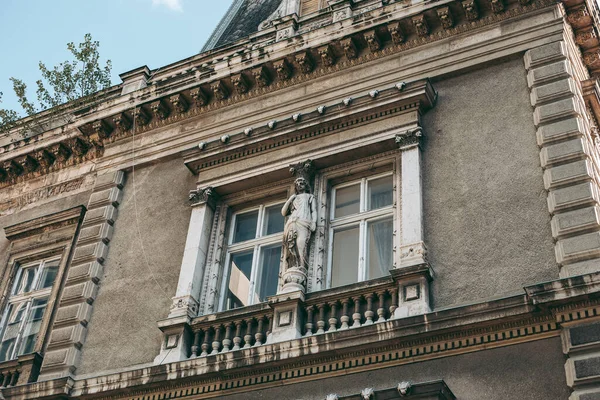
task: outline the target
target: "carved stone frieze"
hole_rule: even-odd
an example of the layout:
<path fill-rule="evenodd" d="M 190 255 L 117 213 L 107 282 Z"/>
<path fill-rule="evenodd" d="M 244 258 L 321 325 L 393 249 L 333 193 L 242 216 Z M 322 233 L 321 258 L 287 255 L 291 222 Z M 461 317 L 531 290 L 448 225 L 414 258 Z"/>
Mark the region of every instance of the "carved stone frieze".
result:
<path fill-rule="evenodd" d="M 422 14 L 416 16 L 412 18 L 412 22 L 416 32 L 418 36 L 423 37 L 427 36 L 429 33 L 429 27 L 424 15 Z"/>
<path fill-rule="evenodd" d="M 391 36 L 392 40 L 394 44 L 400 44 L 405 41 L 405 37 L 402 31 L 399 20 L 398 21 L 387 24 L 387 28 Z"/>
<path fill-rule="evenodd" d="M 307 74 L 313 71 L 314 67 L 314 62 L 311 55 L 308 51 L 307 51 L 296 54 L 295 57 L 296 63 L 297 63 L 302 73 Z"/>
<path fill-rule="evenodd" d="M 176 94 L 169 97 L 169 100 L 174 110 L 179 114 L 185 113 L 188 110 L 189 106 L 188 102 L 182 94 Z"/>
<path fill-rule="evenodd" d="M 162 120 L 166 119 L 169 115 L 169 113 L 170 113 L 168 108 L 165 104 L 162 99 L 160 99 L 155 101 L 150 104 L 151 109 L 154 115 L 158 120 Z"/>
<path fill-rule="evenodd" d="M 491 0 L 490 4 L 491 6 L 492 11 L 495 13 L 499 13 L 503 11 L 504 11 L 505 7 L 504 1 L 502 0 Z"/>
<path fill-rule="evenodd" d="M 132 122 L 128 115 L 124 113 L 119 113 L 121 114 L 118 114 L 113 117 L 113 121 L 115 125 L 120 132 L 125 132 L 129 130 L 132 126 Z"/>
<path fill-rule="evenodd" d="M 261 66 L 256 68 L 252 69 L 252 74 L 256 82 L 257 86 L 261 87 L 265 87 L 269 85 L 271 82 L 271 78 L 269 74 L 269 72 L 265 66 Z"/>
<path fill-rule="evenodd" d="M 351 37 L 347 37 L 349 38 L 341 39 L 340 43 L 344 51 L 344 53 L 348 59 L 355 59 L 358 55 L 358 50 L 355 43 L 353 38 Z"/>
<path fill-rule="evenodd" d="M 363 35 L 364 38 L 371 52 L 375 52 L 381 49 L 382 45 L 381 41 L 377 32 L 375 29 L 371 29 L 373 30 L 366 31 Z"/>
<path fill-rule="evenodd" d="M 335 64 L 336 58 L 330 45 L 325 45 L 318 48 L 318 53 L 321 59 L 322 64 L 327 67 L 331 66 Z"/>
<path fill-rule="evenodd" d="M 231 81 L 235 89 L 238 94 L 243 94 L 249 91 L 249 85 L 247 80 L 244 74 L 240 73 L 239 74 L 233 75 L 231 77 Z"/>
<path fill-rule="evenodd" d="M 217 80 L 211 84 L 211 90 L 212 90 L 216 100 L 224 100 L 229 97 L 229 92 L 221 80 Z"/>
<path fill-rule="evenodd" d="M 442 25 L 445 29 L 449 29 L 453 27 L 454 23 L 453 17 L 449 7 L 445 6 L 447 7 L 442 7 L 437 9 L 436 11 Z"/>
<path fill-rule="evenodd" d="M 277 73 L 277 75 L 280 80 L 286 80 L 290 78 L 292 74 L 292 67 L 291 65 L 286 58 L 281 58 L 283 59 L 278 60 L 273 63 L 273 65 Z"/>
<path fill-rule="evenodd" d="M 209 103 L 208 102 L 208 96 L 206 95 L 201 87 L 196 87 L 190 91 L 190 95 L 195 101 L 198 106 L 204 106 Z"/>
<path fill-rule="evenodd" d="M 151 118 L 147 111 L 145 109 L 141 107 L 136 107 L 138 108 L 135 108 L 133 113 L 134 117 L 134 122 L 136 125 L 143 126 L 147 125 L 150 122 Z"/>
<path fill-rule="evenodd" d="M 461 3 L 465 12 L 466 19 L 469 21 L 473 21 L 478 19 L 479 17 L 479 10 L 477 4 L 474 0 L 466 0 Z"/>

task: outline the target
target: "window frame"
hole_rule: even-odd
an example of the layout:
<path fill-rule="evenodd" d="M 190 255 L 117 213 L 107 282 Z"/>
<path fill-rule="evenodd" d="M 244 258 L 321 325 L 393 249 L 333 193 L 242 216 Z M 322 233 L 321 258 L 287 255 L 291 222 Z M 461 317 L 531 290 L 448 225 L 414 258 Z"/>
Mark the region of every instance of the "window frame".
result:
<path fill-rule="evenodd" d="M 285 225 L 286 219 L 284 219 L 284 225 L 281 231 L 268 235 L 263 235 L 265 228 L 265 222 L 266 209 L 275 206 L 279 206 L 283 207 L 285 203 L 285 199 L 267 201 L 247 208 L 243 208 L 232 212 L 229 225 L 226 239 L 225 260 L 219 300 L 218 305 L 218 311 L 223 311 L 232 310 L 227 308 L 227 301 L 232 259 L 233 255 L 249 251 L 253 252 L 248 300 L 247 307 L 256 304 L 252 299 L 252 294 L 260 290 L 260 283 L 257 284 L 258 278 L 262 272 L 262 249 L 271 247 L 282 246 L 283 229 Z M 255 238 L 233 244 L 235 232 L 235 224 L 239 215 L 252 212 L 258 210 Z"/>

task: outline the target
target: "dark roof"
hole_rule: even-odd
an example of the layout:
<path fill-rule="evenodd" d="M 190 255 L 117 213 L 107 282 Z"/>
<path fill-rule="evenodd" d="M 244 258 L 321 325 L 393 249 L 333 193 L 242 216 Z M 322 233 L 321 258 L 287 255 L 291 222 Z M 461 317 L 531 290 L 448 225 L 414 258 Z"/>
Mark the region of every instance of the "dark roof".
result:
<path fill-rule="evenodd" d="M 232 5 L 225 15 L 221 20 L 202 50 L 204 51 L 220 47 L 248 36 L 257 31 L 260 23 L 265 20 L 274 12 L 280 4 L 282 0 L 234 0 Z"/>

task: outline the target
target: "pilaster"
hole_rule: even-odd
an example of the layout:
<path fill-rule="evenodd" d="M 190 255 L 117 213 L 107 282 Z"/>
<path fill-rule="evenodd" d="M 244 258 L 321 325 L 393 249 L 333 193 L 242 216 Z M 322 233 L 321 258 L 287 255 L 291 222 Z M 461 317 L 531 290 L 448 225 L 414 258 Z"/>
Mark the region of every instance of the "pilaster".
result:
<path fill-rule="evenodd" d="M 544 173 L 544 184 L 548 194 L 548 208 L 552 218 L 551 222 L 552 234 L 555 241 L 556 260 L 559 266 L 561 278 L 598 271 L 600 267 L 600 215 L 598 206 L 600 199 L 600 193 L 598 183 L 598 152 L 592 136 L 592 128 L 578 78 L 570 58 L 567 43 L 559 41 L 528 50 L 525 55 L 525 64 L 530 92 L 531 103 L 534 108 L 533 118 L 537 131 L 537 141 L 540 148 L 540 160 Z"/>
<path fill-rule="evenodd" d="M 125 179 L 124 171 L 115 171 L 97 177 L 96 184 L 89 200 L 88 209 L 83 221 L 65 284 L 51 331 L 50 338 L 38 380 L 42 381 L 60 378 L 73 374 L 79 362 L 82 347 L 86 339 L 87 327 L 97 293 L 100 281 L 103 276 L 103 268 L 113 231 L 113 225 L 117 217 L 117 210 L 122 198 L 122 190 Z"/>

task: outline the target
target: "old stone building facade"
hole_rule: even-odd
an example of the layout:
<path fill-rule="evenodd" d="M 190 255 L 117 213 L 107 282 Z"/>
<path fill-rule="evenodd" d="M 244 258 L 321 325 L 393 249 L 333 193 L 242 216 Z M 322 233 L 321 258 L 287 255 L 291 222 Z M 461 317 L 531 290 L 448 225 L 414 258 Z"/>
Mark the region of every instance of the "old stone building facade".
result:
<path fill-rule="evenodd" d="M 101 93 L 93 106 L 73 111 L 66 124 L 47 122 L 53 128 L 34 134 L 15 131 L 0 139 L 0 392 L 5 399 L 368 399 L 600 399 L 600 148 L 597 123 L 600 113 L 598 7 L 592 0 L 235 0 L 200 54 L 151 71 L 146 66 L 120 75 L 123 82 Z"/>

